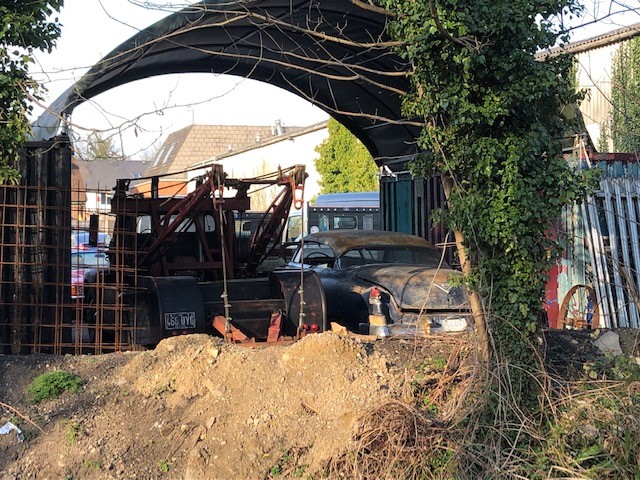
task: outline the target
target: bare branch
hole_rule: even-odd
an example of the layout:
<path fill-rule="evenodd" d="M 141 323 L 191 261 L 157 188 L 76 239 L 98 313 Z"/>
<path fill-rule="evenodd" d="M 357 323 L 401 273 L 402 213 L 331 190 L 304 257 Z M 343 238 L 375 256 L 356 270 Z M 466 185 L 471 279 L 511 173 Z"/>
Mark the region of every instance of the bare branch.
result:
<path fill-rule="evenodd" d="M 357 6 L 362 9 L 381 14 L 389 17 L 396 18 L 397 14 L 394 12 L 384 8 L 378 6 L 371 3 L 367 3 L 361 0 L 350 0 L 351 3 Z"/>
<path fill-rule="evenodd" d="M 23 419 L 37 428 L 41 433 L 45 433 L 43 429 L 28 417 L 20 412 L 19 410 L 12 406 L 3 402 L 0 402 L 0 406 L 4 408 L 13 412 L 21 418 Z"/>
<path fill-rule="evenodd" d="M 479 50 L 484 45 L 477 39 L 470 36 L 460 37 L 458 38 L 453 36 L 445 29 L 440 20 L 437 10 L 435 0 L 429 0 L 431 14 L 433 18 L 436 28 L 440 34 L 453 43 L 457 43 L 471 50 Z"/>

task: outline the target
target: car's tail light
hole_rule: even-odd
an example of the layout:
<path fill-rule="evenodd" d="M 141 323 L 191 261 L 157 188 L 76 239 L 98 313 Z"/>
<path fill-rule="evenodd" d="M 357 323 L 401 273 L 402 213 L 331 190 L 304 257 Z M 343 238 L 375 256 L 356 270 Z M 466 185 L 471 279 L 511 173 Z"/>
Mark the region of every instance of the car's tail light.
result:
<path fill-rule="evenodd" d="M 387 326 L 387 319 L 385 314 L 383 313 L 382 308 L 381 292 L 376 286 L 370 290 L 369 295 L 370 313 L 368 317 L 369 323 L 369 334 L 379 337 L 384 337 L 389 335 L 389 330 Z"/>
<path fill-rule="evenodd" d="M 310 327 L 312 332 L 317 332 L 319 331 L 319 327 L 316 323 L 312 323 Z"/>
<path fill-rule="evenodd" d="M 305 332 L 310 330 L 310 328 L 309 324 L 305 323 L 302 326 L 302 327 Z"/>
<path fill-rule="evenodd" d="M 377 287 L 373 287 L 370 291 L 369 294 L 370 314 L 375 315 L 382 315 L 381 305 L 382 306 L 381 296 L 381 292 Z"/>

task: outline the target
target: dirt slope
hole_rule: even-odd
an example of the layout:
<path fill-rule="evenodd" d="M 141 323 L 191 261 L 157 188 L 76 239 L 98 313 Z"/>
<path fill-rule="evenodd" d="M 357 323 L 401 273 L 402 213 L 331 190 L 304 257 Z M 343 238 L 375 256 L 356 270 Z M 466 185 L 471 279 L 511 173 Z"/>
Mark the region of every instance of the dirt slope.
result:
<path fill-rule="evenodd" d="M 0 427 L 9 421 L 18 424 L 25 434 L 25 441 L 19 442 L 14 432 L 0 436 L 0 480 L 44 479 L 212 479 L 322 478 L 320 472 L 328 460 L 352 448 L 357 428 L 373 409 L 396 399 L 418 407 L 422 389 L 433 389 L 452 372 L 473 371 L 463 367 L 465 357 L 473 364 L 468 336 L 432 336 L 426 339 L 388 340 L 369 344 L 329 333 L 312 335 L 293 345 L 255 349 L 223 344 L 221 340 L 204 335 L 181 336 L 162 341 L 155 350 L 94 356 L 0 356 Z M 583 363 L 598 354 L 586 332 L 559 332 L 547 338 L 547 359 L 552 369 L 566 376 L 573 371 L 581 375 Z M 79 375 L 85 382 L 79 393 L 64 393 L 61 397 L 34 405 L 28 403 L 27 386 L 37 375 L 60 368 Z M 623 348 L 635 357 L 640 349 L 637 329 L 623 337 Z"/>
<path fill-rule="evenodd" d="M 327 333 L 309 336 L 290 346 L 252 349 L 222 344 L 220 340 L 203 335 L 177 337 L 163 341 L 152 351 L 95 356 L 59 357 L 36 355 L 24 357 L 0 356 L 0 382 L 3 386 L 0 400 L 31 419 L 43 432 L 8 410 L 0 418 L 2 424 L 9 420 L 19 422 L 28 440 L 20 444 L 13 434 L 0 436 L 0 467 L 5 479 L 41 478 L 54 479 L 107 478 L 264 479 L 271 475 L 286 478 L 302 477 L 317 470 L 332 455 L 348 446 L 360 415 L 394 398 L 401 398 L 405 386 L 401 374 L 406 358 L 423 358 L 412 341 L 396 342 L 386 347 L 388 359 L 377 347 Z M 27 403 L 26 386 L 37 374 L 61 368 L 80 376 L 87 381 L 79 394 L 65 393 L 60 398 L 32 406 Z"/>

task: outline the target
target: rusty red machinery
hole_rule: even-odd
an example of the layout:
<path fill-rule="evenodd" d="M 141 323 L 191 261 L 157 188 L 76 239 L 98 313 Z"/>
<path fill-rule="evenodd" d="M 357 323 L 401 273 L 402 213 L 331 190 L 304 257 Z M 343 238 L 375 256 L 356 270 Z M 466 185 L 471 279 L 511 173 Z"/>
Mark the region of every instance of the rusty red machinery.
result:
<path fill-rule="evenodd" d="M 91 273 L 85 279 L 86 320 L 97 335 L 111 330 L 98 327 L 123 325 L 133 344 L 152 345 L 169 336 L 195 332 L 218 334 L 235 343 L 249 343 L 259 341 L 277 342 L 298 338 L 308 332 L 326 330 L 326 304 L 321 284 L 315 273 L 281 268 L 266 272 L 258 269 L 277 252 L 290 208 L 301 206 L 306 173 L 302 165 L 279 171 L 274 175 L 248 179 L 229 179 L 218 164 L 206 173 L 197 179 L 195 190 L 183 197 L 162 198 L 154 188 L 149 197 L 128 193 L 129 181 L 119 181 L 111 204 L 115 222 L 109 250 L 110 269 Z M 235 220 L 250 208 L 249 189 L 273 186 L 279 187 L 274 200 L 264 213 L 250 239 L 236 235 Z"/>

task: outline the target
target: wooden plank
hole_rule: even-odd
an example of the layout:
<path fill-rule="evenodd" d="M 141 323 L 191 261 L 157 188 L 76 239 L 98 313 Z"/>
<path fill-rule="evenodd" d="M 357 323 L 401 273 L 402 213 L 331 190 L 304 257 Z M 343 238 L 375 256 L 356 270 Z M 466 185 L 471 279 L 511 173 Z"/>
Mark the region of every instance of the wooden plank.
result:
<path fill-rule="evenodd" d="M 613 279 L 613 286 L 612 291 L 615 290 L 615 299 L 611 298 L 617 319 L 617 327 L 623 328 L 627 328 L 629 324 L 625 298 L 626 297 L 619 268 L 622 263 L 618 246 L 619 237 L 618 230 L 620 219 L 619 212 L 614 211 L 611 186 L 612 178 L 606 178 L 601 181 L 601 185 L 604 195 L 604 207 L 605 219 L 609 235 L 609 242 L 611 258 L 611 266 L 609 274 Z"/>
<path fill-rule="evenodd" d="M 612 182 L 614 192 L 617 214 L 623 261 L 623 265 L 619 267 L 625 270 L 624 278 L 633 279 L 633 274 L 631 254 L 629 246 L 629 230 L 633 230 L 634 225 L 630 223 L 630 216 L 628 210 L 628 203 L 623 201 L 623 194 L 626 198 L 631 196 L 631 192 L 627 190 L 623 191 L 621 184 L 625 179 L 616 179 Z M 625 281 L 625 297 L 629 315 L 629 327 L 638 328 L 638 311 L 637 306 L 629 292 L 629 288 L 637 288 L 637 285 L 627 285 Z M 632 209 L 634 204 L 631 204 Z"/>
<path fill-rule="evenodd" d="M 596 209 L 594 197 L 592 196 L 587 199 L 584 207 L 586 223 L 586 228 L 591 245 L 592 257 L 592 261 L 594 272 L 594 287 L 599 294 L 598 300 L 602 317 L 598 326 L 603 326 L 607 328 L 611 328 L 612 322 L 612 313 L 609 303 L 610 293 L 608 275 L 603 255 L 604 251 Z"/>

